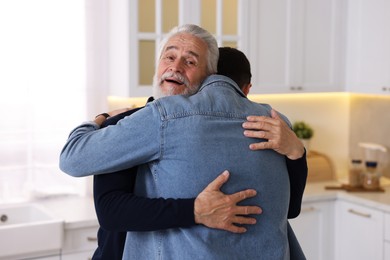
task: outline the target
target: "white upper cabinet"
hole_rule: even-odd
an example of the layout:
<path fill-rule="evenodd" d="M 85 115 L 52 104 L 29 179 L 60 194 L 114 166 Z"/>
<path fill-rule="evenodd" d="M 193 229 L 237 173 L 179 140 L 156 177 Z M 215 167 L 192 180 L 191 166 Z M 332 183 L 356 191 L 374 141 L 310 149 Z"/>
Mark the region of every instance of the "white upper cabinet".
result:
<path fill-rule="evenodd" d="M 274 93 L 331 92 L 352 92 L 390 94 L 390 5 L 390 0 L 189 0 L 118 0 L 107 2 L 107 22 L 107 29 L 108 81 L 110 95 L 135 97 L 152 95 L 152 85 L 158 44 L 167 32 L 175 25 L 189 23 L 199 24 L 216 36 L 219 46 L 227 46 L 236 47 L 246 54 L 251 63 L 253 76 L 251 94 Z"/>
<path fill-rule="evenodd" d="M 342 43 L 340 35 L 342 30 L 340 25 L 342 0 L 197 0 L 193 1 L 175 0 L 151 0 L 135 1 L 118 0 L 108 2 L 108 29 L 109 77 L 110 95 L 138 97 L 152 95 L 152 81 L 155 68 L 155 57 L 160 40 L 169 29 L 178 24 L 193 23 L 201 25 L 216 36 L 219 46 L 231 46 L 242 50 L 248 57 L 252 65 L 253 83 L 252 93 L 272 93 L 340 91 L 340 62 L 341 56 L 340 51 Z"/>
<path fill-rule="evenodd" d="M 348 10 L 348 25 L 347 30 L 348 34 L 347 43 L 347 53 L 346 90 L 352 92 L 382 94 L 390 94 L 390 5 L 390 1 L 386 0 L 350 0 Z"/>
<path fill-rule="evenodd" d="M 264 0 L 257 1 L 250 1 L 250 28 L 247 35 L 243 35 L 243 39 L 247 39 L 249 46 L 245 53 L 247 53 L 252 65 L 253 82 L 252 93 L 276 93 L 344 91 L 341 82 L 343 57 L 342 53 L 344 45 L 343 34 L 344 29 L 341 13 L 345 11 L 344 1 L 336 0 L 276 0 L 272 1 Z"/>

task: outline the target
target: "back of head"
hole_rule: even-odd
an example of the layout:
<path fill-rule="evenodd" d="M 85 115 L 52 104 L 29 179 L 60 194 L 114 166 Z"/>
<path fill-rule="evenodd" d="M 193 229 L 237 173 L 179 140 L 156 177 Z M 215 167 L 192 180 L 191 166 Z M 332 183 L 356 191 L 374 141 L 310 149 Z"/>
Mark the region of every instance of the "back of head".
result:
<path fill-rule="evenodd" d="M 208 53 L 207 62 L 207 69 L 208 74 L 215 74 L 217 71 L 217 66 L 219 54 L 218 45 L 216 40 L 214 36 L 204 29 L 199 26 L 192 24 L 187 24 L 175 27 L 164 37 L 164 38 L 161 42 L 159 52 L 157 57 L 160 58 L 163 50 L 168 40 L 172 37 L 183 33 L 190 34 L 202 40 L 207 44 L 208 48 L 207 53 Z"/>
<path fill-rule="evenodd" d="M 226 76 L 230 78 L 237 83 L 240 88 L 242 88 L 251 82 L 251 72 L 250 63 L 244 53 L 234 48 L 228 47 L 219 47 L 219 54 L 218 69 L 217 67 L 218 74 Z"/>

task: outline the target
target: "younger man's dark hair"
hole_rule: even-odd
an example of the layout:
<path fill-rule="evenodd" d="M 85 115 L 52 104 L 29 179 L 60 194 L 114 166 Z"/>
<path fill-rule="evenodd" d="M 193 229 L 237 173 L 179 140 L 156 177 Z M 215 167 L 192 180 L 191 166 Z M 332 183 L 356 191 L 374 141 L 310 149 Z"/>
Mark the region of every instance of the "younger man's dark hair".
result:
<path fill-rule="evenodd" d="M 218 74 L 226 76 L 230 78 L 237 83 L 237 85 L 241 88 L 251 82 L 251 72 L 250 63 L 245 54 L 237 49 L 229 47 L 219 47 L 219 52 L 218 69 L 217 67 Z"/>

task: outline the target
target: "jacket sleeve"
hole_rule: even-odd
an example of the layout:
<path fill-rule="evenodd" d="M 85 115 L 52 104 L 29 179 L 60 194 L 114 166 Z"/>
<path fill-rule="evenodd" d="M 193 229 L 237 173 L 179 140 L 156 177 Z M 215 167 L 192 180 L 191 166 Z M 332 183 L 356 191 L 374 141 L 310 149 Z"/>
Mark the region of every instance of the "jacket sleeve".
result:
<path fill-rule="evenodd" d="M 296 218 L 300 214 L 303 194 L 305 188 L 308 171 L 306 155 L 306 150 L 304 154 L 301 158 L 295 160 L 291 160 L 286 157 L 286 161 L 290 183 L 290 200 L 288 214 L 288 218 Z"/>
<path fill-rule="evenodd" d="M 137 171 L 136 167 L 122 171 L 108 174 L 94 175 L 94 199 L 96 211 L 99 223 L 105 230 L 122 232 L 125 231 L 149 231 L 179 227 L 185 227 L 195 225 L 194 216 L 194 203 L 195 199 L 167 199 L 159 198 L 153 199 L 136 196 L 133 191 L 136 175 L 128 171 Z"/>
<path fill-rule="evenodd" d="M 286 157 L 286 161 L 287 167 L 290 183 L 290 200 L 288 214 L 288 219 L 295 218 L 300 214 L 303 194 L 305 188 L 308 171 L 306 155 L 306 150 L 301 158 L 295 160 L 291 160 Z M 292 125 L 288 118 L 282 114 L 278 112 L 279 116 L 281 116 L 284 121 L 288 124 L 291 129 Z"/>
<path fill-rule="evenodd" d="M 160 155 L 161 129 L 161 116 L 156 106 L 150 105 L 131 115 L 119 120 L 117 124 L 109 127 L 101 128 L 94 122 L 87 122 L 75 128 L 71 133 L 60 154 L 60 169 L 71 176 L 78 177 L 114 172 L 133 167 L 141 164 L 150 162 L 158 159 Z M 115 147 L 115 149 L 110 149 L 110 147 Z"/>

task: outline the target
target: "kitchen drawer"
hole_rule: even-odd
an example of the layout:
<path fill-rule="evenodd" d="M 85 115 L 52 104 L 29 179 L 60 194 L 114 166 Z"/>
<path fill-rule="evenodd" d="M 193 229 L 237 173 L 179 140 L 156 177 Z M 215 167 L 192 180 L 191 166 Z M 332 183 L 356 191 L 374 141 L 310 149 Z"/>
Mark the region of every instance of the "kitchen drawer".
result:
<path fill-rule="evenodd" d="M 96 250 L 97 246 L 97 236 L 98 226 L 95 227 L 65 230 L 65 234 L 64 245 L 62 249 L 63 254 L 75 252 Z"/>
<path fill-rule="evenodd" d="M 390 259 L 390 242 L 385 242 L 384 245 L 384 260 Z"/>
<path fill-rule="evenodd" d="M 335 240 L 336 254 L 336 260 L 383 260 L 384 250 L 384 212 L 382 211 L 351 202 L 340 200 L 336 202 Z"/>
<path fill-rule="evenodd" d="M 91 260 L 92 258 L 93 252 L 78 252 L 80 253 L 76 253 L 64 254 L 62 255 L 61 260 Z"/>
<path fill-rule="evenodd" d="M 385 214 L 385 227 L 384 232 L 385 234 L 384 233 L 385 241 L 386 239 L 389 243 L 390 241 L 390 213 L 386 213 L 388 214 Z"/>

